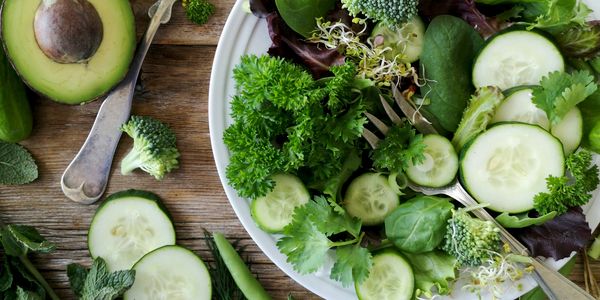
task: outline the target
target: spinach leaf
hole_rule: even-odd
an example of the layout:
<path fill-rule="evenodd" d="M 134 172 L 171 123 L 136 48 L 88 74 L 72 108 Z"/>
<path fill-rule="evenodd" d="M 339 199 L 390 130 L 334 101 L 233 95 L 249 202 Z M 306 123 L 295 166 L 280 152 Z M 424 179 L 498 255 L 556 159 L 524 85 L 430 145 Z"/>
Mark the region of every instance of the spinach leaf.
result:
<path fill-rule="evenodd" d="M 317 28 L 316 19 L 320 17 L 325 17 L 327 13 L 335 7 L 336 1 L 334 0 L 276 0 L 275 2 L 280 15 L 288 26 L 298 33 L 306 37 L 310 37 L 311 33 Z"/>
<path fill-rule="evenodd" d="M 433 292 L 442 295 L 446 295 L 450 293 L 451 289 L 451 283 L 456 277 L 456 269 L 458 265 L 456 258 L 442 251 L 434 251 L 420 254 L 403 253 L 410 262 L 414 272 L 415 278 L 415 298 L 433 298 Z"/>
<path fill-rule="evenodd" d="M 425 34 L 423 52 L 421 56 L 421 67 L 422 75 L 428 82 L 420 92 L 432 101 L 425 109 L 435 117 L 444 130 L 454 132 L 459 124 L 461 116 L 474 89 L 471 82 L 472 65 L 476 54 L 483 45 L 483 39 L 471 26 L 461 19 L 452 16 L 442 15 L 433 19 Z"/>
<path fill-rule="evenodd" d="M 501 214 L 496 217 L 496 221 L 506 228 L 521 228 L 528 227 L 534 225 L 540 225 L 544 223 L 553 219 L 557 215 L 557 211 L 553 211 L 546 214 L 536 217 L 529 217 L 527 213 L 520 214 L 514 215 L 510 215 L 509 213 L 505 212 Z"/>
<path fill-rule="evenodd" d="M 388 239 L 398 248 L 403 251 L 413 253 L 422 253 L 434 250 L 442 241 L 446 232 L 447 221 L 451 217 L 453 205 L 448 199 L 432 196 L 418 196 L 402 204 L 385 219 L 385 231 Z"/>

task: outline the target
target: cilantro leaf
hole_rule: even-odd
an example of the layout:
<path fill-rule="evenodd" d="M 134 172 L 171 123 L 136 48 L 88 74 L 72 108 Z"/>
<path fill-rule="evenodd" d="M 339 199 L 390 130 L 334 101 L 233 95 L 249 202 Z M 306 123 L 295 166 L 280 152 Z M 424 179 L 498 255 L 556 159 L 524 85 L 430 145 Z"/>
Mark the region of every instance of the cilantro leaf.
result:
<path fill-rule="evenodd" d="M 133 285 L 135 278 L 135 270 L 128 270 L 118 271 L 110 273 L 104 260 L 100 256 L 94 260 L 90 270 L 86 271 L 81 267 L 74 265 L 69 265 L 68 270 L 69 280 L 75 293 L 79 295 L 81 300 L 110 300 L 115 299 L 120 296 Z"/>
<path fill-rule="evenodd" d="M 393 173 L 403 173 L 411 164 L 416 164 L 421 163 L 424 159 L 424 151 L 425 147 L 422 134 L 417 134 L 415 129 L 406 120 L 404 123 L 391 126 L 385 138 L 379 142 L 377 149 L 374 150 L 372 156 L 374 167 L 381 169 L 385 169 Z"/>
<path fill-rule="evenodd" d="M 36 179 L 38 176 L 38 169 L 36 164 L 30 153 L 26 149 L 19 145 L 0 141 L 0 184 L 9 185 L 19 185 L 29 183 Z"/>
<path fill-rule="evenodd" d="M 359 246 L 361 245 L 347 245 L 336 248 L 336 261 L 332 267 L 330 276 L 332 279 L 340 281 L 344 287 L 350 286 L 355 282 L 360 283 L 364 281 L 368 276 L 373 263 L 371 253 L 365 248 Z"/>
<path fill-rule="evenodd" d="M 7 225 L 0 230 L 0 241 L 7 255 L 19 257 L 25 255 L 30 251 L 44 253 L 48 253 L 54 250 L 55 246 L 42 237 L 34 227 L 21 225 Z"/>
<path fill-rule="evenodd" d="M 324 233 L 320 232 L 312 221 L 302 221 L 298 222 L 295 220 L 292 224 L 287 226 L 284 230 L 285 236 L 280 239 L 277 243 L 279 250 L 288 257 L 287 261 L 293 265 L 295 270 L 302 274 L 307 274 L 317 271 L 323 264 L 330 246 L 330 241 Z"/>
<path fill-rule="evenodd" d="M 577 71 L 572 74 L 557 71 L 551 73 L 547 76 L 543 77 L 539 86 L 533 88 L 533 103 L 539 108 L 545 112 L 552 125 L 558 124 L 568 112 L 578 104 L 582 102 L 596 91 L 598 87 L 593 76 L 587 71 Z"/>
<path fill-rule="evenodd" d="M 588 151 L 584 150 L 572 154 L 566 159 L 567 169 L 570 173 L 571 177 L 561 176 L 562 177 L 549 176 L 546 180 L 549 192 L 544 192 L 537 194 L 534 198 L 534 207 L 542 216 L 555 211 L 560 215 L 566 213 L 570 208 L 586 204 L 592 197 L 592 193 L 597 187 L 600 182 L 598 166 L 592 163 L 592 154 Z"/>

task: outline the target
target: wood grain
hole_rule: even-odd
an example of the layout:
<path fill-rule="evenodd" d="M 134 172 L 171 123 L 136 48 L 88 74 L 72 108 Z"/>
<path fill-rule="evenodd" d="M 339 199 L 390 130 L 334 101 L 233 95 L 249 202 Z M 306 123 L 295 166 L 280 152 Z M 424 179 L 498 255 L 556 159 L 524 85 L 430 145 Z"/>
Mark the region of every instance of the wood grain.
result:
<path fill-rule="evenodd" d="M 252 263 L 252 269 L 275 299 L 284 299 L 289 292 L 297 299 L 319 299 L 286 276 L 257 248 L 238 221 L 225 196 L 214 165 L 209 138 L 208 117 L 208 90 L 211 67 L 217 41 L 229 10 L 234 5 L 234 0 L 215 1 L 217 13 L 206 26 L 196 26 L 187 21 L 178 1 L 171 22 L 160 29 L 143 67 L 142 78 L 144 91 L 136 95 L 133 110 L 135 114 L 155 116 L 171 125 L 178 137 L 178 145 L 182 152 L 181 167 L 159 183 L 147 174 L 138 172 L 131 176 L 122 176 L 114 166 L 107 194 L 130 188 L 150 190 L 162 196 L 175 219 L 179 243 L 192 249 L 208 262 L 212 261 L 203 237 L 203 229 L 222 232 L 229 238 L 247 246 L 246 252 Z M 90 264 L 86 241 L 87 230 L 97 205 L 85 206 L 70 201 L 60 191 L 60 178 L 65 168 L 77 152 L 85 139 L 100 105 L 99 101 L 83 106 L 68 106 L 32 96 L 35 123 L 33 136 L 21 143 L 32 152 L 40 167 L 40 178 L 33 183 L 23 186 L 0 186 L 0 217 L 6 222 L 34 225 L 59 248 L 52 254 L 34 257 L 34 261 L 63 299 L 75 299 L 69 290 L 65 270 L 68 263 Z M 133 0 L 132 5 L 135 11 L 140 36 L 147 22 L 145 11 L 153 1 Z M 119 162 L 131 145 L 130 139 L 122 139 L 115 161 Z M 582 266 L 579 260 L 571 278 L 581 285 L 583 280 Z M 593 263 L 592 269 L 600 278 L 600 263 Z"/>

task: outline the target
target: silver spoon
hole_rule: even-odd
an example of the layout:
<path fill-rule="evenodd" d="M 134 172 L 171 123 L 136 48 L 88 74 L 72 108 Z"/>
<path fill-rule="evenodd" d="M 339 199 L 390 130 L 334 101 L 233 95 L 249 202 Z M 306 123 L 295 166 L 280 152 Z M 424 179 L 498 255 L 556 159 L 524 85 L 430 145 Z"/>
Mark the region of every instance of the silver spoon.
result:
<path fill-rule="evenodd" d="M 159 26 L 166 23 L 170 20 L 172 7 L 176 0 L 158 0 L 149 10 L 149 15 L 152 19 L 144 36 L 138 46 L 135 57 L 125 78 L 107 97 L 101 106 L 89 135 L 79 152 L 64 172 L 61 181 L 61 188 L 65 195 L 72 200 L 84 204 L 92 204 L 102 196 L 106 188 L 114 154 L 121 135 L 120 126 L 129 119 L 136 82 L 144 59 Z"/>

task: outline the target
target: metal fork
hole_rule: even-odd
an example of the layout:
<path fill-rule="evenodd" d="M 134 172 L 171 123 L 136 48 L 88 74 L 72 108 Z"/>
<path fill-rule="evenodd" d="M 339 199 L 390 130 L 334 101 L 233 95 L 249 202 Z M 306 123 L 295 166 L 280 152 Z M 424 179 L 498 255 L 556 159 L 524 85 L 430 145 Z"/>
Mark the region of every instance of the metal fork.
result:
<path fill-rule="evenodd" d="M 470 196 L 460 183 L 456 177 L 448 186 L 440 188 L 431 188 L 415 184 L 414 182 L 408 181 L 408 187 L 413 191 L 422 193 L 426 195 L 438 195 L 442 194 L 450 197 L 457 201 L 466 207 L 472 208 L 473 214 L 480 219 L 492 222 L 499 228 L 502 240 L 510 246 L 512 252 L 519 255 L 531 257 L 526 247 L 521 243 L 504 228 L 483 208 L 475 208 L 473 207 L 480 204 Z M 533 258 L 529 261 L 534 268 L 533 277 L 551 300 L 573 300 L 586 299 L 590 300 L 595 299 L 584 290 L 556 271 L 546 266 L 540 258 Z M 438 133 L 428 120 L 421 115 L 402 95 L 395 86 L 392 89 L 395 102 L 408 119 L 421 133 L 427 134 Z M 397 124 L 402 120 L 387 101 L 384 97 L 380 96 L 381 102 L 389 118 L 393 123 Z M 370 113 L 366 113 L 367 117 L 374 126 L 384 135 L 388 133 L 389 128 L 385 123 Z M 380 139 L 370 130 L 364 129 L 363 136 L 375 150 Z"/>

